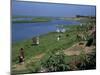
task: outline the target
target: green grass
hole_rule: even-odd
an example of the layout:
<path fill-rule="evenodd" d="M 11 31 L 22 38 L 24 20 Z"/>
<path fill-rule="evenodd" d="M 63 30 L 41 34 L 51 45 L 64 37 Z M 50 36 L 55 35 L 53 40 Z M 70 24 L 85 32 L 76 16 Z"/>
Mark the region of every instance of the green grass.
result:
<path fill-rule="evenodd" d="M 35 18 L 31 19 L 33 20 L 21 20 L 11 21 L 14 23 L 31 23 L 44 22 L 48 22 L 52 20 L 52 18 L 44 17 L 37 17 Z M 21 17 L 18 17 L 14 19 L 20 18 Z M 33 17 L 28 17 L 31 18 Z M 27 16 L 26 18 L 28 18 Z M 23 18 L 24 18 L 24 17 L 23 16 Z"/>
<path fill-rule="evenodd" d="M 49 50 L 61 49 L 62 48 L 67 48 L 73 44 L 75 44 L 73 43 L 77 41 L 75 41 L 76 35 L 73 34 L 73 32 L 67 32 L 63 34 L 62 35 L 61 40 L 59 41 L 57 41 L 57 37 L 58 33 L 54 32 L 52 33 L 50 33 L 43 36 L 40 36 L 40 44 L 36 46 L 32 46 L 31 43 L 32 45 L 32 40 L 28 39 L 30 40 L 21 41 L 23 42 L 14 43 L 12 46 L 13 62 L 19 62 L 17 61 L 19 49 L 22 47 L 24 48 L 25 52 L 25 56 L 26 60 L 29 59 L 31 58 L 29 57 L 34 57 L 35 55 L 43 53 Z M 69 37 L 66 37 L 66 34 L 69 34 Z"/>
<path fill-rule="evenodd" d="M 53 50 L 58 50 L 62 48 L 63 49 L 65 49 L 71 46 L 75 43 L 77 42 L 76 39 L 76 35 L 74 33 L 76 32 L 72 31 L 68 31 L 64 33 L 58 33 L 55 32 L 49 33 L 45 35 L 40 36 L 40 44 L 36 46 L 32 46 L 32 40 L 30 39 L 14 43 L 12 43 L 12 64 L 14 64 L 18 63 L 18 58 L 19 50 L 20 48 L 24 48 L 25 52 L 25 59 L 26 61 L 30 59 L 30 58 L 35 56 L 39 54 L 48 52 L 50 49 L 50 51 Z M 61 34 L 61 40 L 59 41 L 57 41 L 57 36 L 60 34 Z M 75 26 L 68 26 L 65 28 L 71 28 L 69 29 L 77 27 L 77 25 Z M 65 36 L 68 34 L 70 36 Z"/>
<path fill-rule="evenodd" d="M 70 26 L 65 26 L 65 28 L 69 28 L 71 30 L 64 32 L 66 33 L 61 33 L 53 32 L 43 35 L 39 37 L 40 39 L 40 44 L 35 46 L 32 46 L 32 40 L 30 39 L 14 43 L 12 43 L 12 64 L 14 65 L 18 63 L 18 59 L 19 49 L 23 47 L 24 48 L 25 56 L 25 62 L 29 61 L 30 60 L 34 57 L 40 54 L 44 54 L 42 53 L 46 54 L 40 59 L 33 63 L 31 63 L 27 64 L 27 69 L 25 70 L 18 71 L 16 70 L 12 72 L 15 73 L 28 73 L 37 72 L 35 71 L 41 67 L 41 66 L 40 64 L 42 59 L 44 60 L 49 57 L 49 53 L 53 51 L 54 52 L 58 52 L 59 50 L 63 50 L 68 48 L 72 46 L 74 44 L 78 42 L 78 40 L 76 38 L 76 33 L 80 31 L 75 30 L 80 26 L 78 25 L 72 25 L 74 26 L 68 25 Z M 78 56 L 66 56 L 66 63 L 68 63 L 74 60 L 78 60 L 79 59 Z M 61 38 L 58 42 L 57 40 L 57 37 L 60 33 L 61 34 Z M 66 36 L 67 35 L 69 36 Z"/>
<path fill-rule="evenodd" d="M 76 32 L 72 31 L 74 32 L 70 31 L 72 32 L 68 31 L 64 33 L 60 33 L 62 36 L 60 41 L 57 41 L 57 37 L 59 33 L 54 32 L 50 33 L 49 33 L 45 35 L 40 36 L 40 44 L 37 46 L 32 46 L 31 43 L 32 45 L 32 40 L 31 39 L 22 41 L 15 43 L 12 44 L 12 57 L 13 55 L 12 59 L 13 63 L 17 63 L 18 61 L 18 55 L 19 49 L 23 47 L 25 51 L 25 57 L 26 61 L 28 59 L 30 59 L 30 57 L 33 57 L 37 55 L 38 54 L 44 53 L 45 52 L 49 50 L 52 50 L 64 48 L 68 48 L 69 47 L 76 42 L 76 35 L 74 33 Z M 78 25 L 74 26 L 69 26 L 65 28 L 74 28 Z M 67 38 L 66 34 L 70 34 L 69 35 Z"/>
<path fill-rule="evenodd" d="M 78 21 L 82 19 L 82 18 L 70 17 L 66 18 L 60 18 L 64 20 L 69 20 L 74 21 L 72 20 L 77 21 Z"/>

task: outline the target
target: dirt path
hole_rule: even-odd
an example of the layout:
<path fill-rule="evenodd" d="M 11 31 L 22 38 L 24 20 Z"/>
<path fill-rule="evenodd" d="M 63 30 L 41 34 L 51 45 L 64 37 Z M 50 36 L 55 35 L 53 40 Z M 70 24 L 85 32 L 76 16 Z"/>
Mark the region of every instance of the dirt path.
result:
<path fill-rule="evenodd" d="M 25 70 L 27 69 L 27 65 L 30 64 L 34 64 L 35 62 L 40 60 L 40 59 L 46 54 L 42 53 L 40 54 L 39 54 L 26 61 L 22 64 L 16 64 L 11 67 L 15 68 L 13 69 L 18 71 Z"/>
<path fill-rule="evenodd" d="M 86 54 L 93 52 L 93 50 L 95 47 L 94 46 L 88 47 L 85 46 L 86 42 L 82 42 L 82 45 L 79 45 L 79 43 L 75 44 L 71 47 L 65 50 L 64 51 L 65 54 L 69 56 L 74 55 L 79 55 L 83 52 Z"/>

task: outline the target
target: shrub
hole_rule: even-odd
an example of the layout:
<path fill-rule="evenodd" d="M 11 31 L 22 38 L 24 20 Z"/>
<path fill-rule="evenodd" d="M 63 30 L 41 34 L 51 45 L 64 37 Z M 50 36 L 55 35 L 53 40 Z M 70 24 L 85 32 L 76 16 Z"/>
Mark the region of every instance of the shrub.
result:
<path fill-rule="evenodd" d="M 95 51 L 90 54 L 86 55 L 87 54 L 82 54 L 80 57 L 80 62 L 77 66 L 79 70 L 94 69 L 96 68 L 96 52 Z"/>
<path fill-rule="evenodd" d="M 51 54 L 46 60 L 41 63 L 42 67 L 45 69 L 47 69 L 45 70 L 49 72 L 62 71 L 69 70 L 68 66 L 65 61 L 65 56 L 63 52 L 59 52 L 55 54 Z"/>
<path fill-rule="evenodd" d="M 93 38 L 89 38 L 87 42 L 86 46 L 91 46 L 93 42 Z"/>

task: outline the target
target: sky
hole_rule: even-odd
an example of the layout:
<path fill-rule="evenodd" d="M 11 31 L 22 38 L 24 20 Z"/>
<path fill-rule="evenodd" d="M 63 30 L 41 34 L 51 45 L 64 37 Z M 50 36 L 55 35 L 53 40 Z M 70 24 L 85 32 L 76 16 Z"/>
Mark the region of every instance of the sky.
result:
<path fill-rule="evenodd" d="M 59 4 L 45 3 L 41 3 L 29 2 L 25 2 L 17 1 L 13 0 L 12 3 L 12 15 L 15 16 L 44 16 L 59 17 L 73 17 L 77 15 L 90 16 L 95 16 L 96 12 L 96 7 L 95 6 L 83 5 L 78 5 L 64 4 Z"/>

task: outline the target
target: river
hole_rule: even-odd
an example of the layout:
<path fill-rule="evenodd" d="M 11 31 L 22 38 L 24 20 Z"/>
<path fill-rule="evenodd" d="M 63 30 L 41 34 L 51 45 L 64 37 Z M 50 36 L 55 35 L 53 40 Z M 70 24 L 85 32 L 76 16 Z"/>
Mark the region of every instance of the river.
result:
<path fill-rule="evenodd" d="M 66 25 L 76 25 L 81 23 L 75 21 L 71 21 L 57 20 L 52 20 L 54 21 L 47 22 L 33 23 L 12 23 L 12 27 L 11 25 L 12 29 L 12 32 L 11 30 L 12 34 L 12 42 L 20 41 L 24 40 L 29 39 L 35 36 L 38 36 L 49 33 L 50 32 L 55 32 L 57 28 L 56 26 L 59 25 L 63 25 L 61 24 Z"/>

